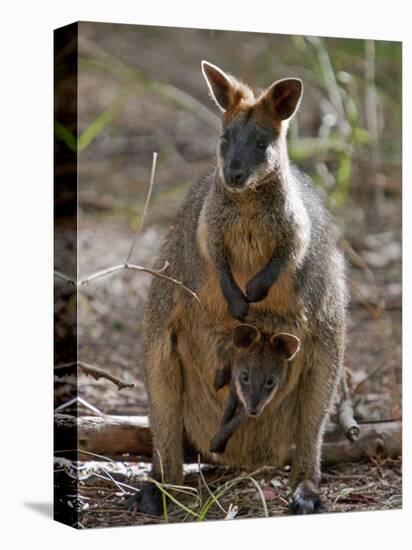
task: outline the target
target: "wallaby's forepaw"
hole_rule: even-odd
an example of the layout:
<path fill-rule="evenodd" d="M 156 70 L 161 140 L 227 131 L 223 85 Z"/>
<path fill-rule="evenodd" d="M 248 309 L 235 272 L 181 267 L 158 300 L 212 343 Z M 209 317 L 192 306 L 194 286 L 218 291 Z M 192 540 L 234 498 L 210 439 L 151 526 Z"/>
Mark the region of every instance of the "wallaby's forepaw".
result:
<path fill-rule="evenodd" d="M 139 492 L 134 495 L 128 502 L 128 511 L 131 512 L 137 511 L 148 515 L 159 516 L 163 514 L 162 492 L 152 483 L 146 483 Z"/>
<path fill-rule="evenodd" d="M 214 382 L 214 389 L 216 392 L 225 386 L 229 384 L 231 376 L 231 367 L 229 366 L 222 367 L 224 368 L 218 370 L 215 375 Z"/>
<path fill-rule="evenodd" d="M 293 514 L 297 515 L 321 513 L 325 511 L 324 505 L 318 493 L 306 483 L 302 482 L 298 486 L 293 495 L 290 505 L 290 509 Z"/>
<path fill-rule="evenodd" d="M 233 298 L 228 302 L 229 311 L 231 316 L 236 319 L 240 321 L 244 321 L 248 315 L 249 309 L 249 304 L 246 298 L 241 294 Z"/>
<path fill-rule="evenodd" d="M 269 292 L 272 285 L 272 281 L 266 280 L 264 277 L 257 275 L 248 282 L 246 286 L 246 296 L 249 303 L 259 302 L 266 298 Z"/>
<path fill-rule="evenodd" d="M 227 442 L 227 441 L 221 438 L 219 434 L 217 434 L 211 441 L 210 448 L 210 452 L 212 453 L 216 453 L 220 454 L 224 452 L 226 448 Z"/>

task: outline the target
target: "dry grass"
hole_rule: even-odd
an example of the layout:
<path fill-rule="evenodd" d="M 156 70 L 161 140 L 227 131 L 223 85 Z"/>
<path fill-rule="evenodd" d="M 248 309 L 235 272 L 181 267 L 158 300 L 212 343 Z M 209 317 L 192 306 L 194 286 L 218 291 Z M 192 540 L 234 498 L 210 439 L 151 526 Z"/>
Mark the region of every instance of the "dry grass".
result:
<path fill-rule="evenodd" d="M 228 468 L 203 466 L 203 476 L 199 476 L 198 464 L 189 465 L 184 488 L 166 488 L 178 504 L 168 502 L 167 516 L 156 518 L 136 512 L 127 512 L 127 503 L 137 487 L 147 478 L 148 464 L 138 463 L 94 462 L 80 463 L 78 496 L 70 496 L 71 508 L 78 511 L 78 528 L 89 528 L 176 522 L 220 520 L 235 516 L 235 519 L 258 518 L 271 517 L 289 515 L 288 504 L 289 495 L 288 466 L 281 470 L 263 468 L 248 475 L 243 472 L 236 472 Z M 372 461 L 343 465 L 324 470 L 321 493 L 328 513 L 356 511 L 387 510 L 402 507 L 402 495 L 401 459 L 389 459 L 383 460 L 376 459 Z M 57 464 L 59 485 L 71 482 L 74 471 L 67 462 Z"/>

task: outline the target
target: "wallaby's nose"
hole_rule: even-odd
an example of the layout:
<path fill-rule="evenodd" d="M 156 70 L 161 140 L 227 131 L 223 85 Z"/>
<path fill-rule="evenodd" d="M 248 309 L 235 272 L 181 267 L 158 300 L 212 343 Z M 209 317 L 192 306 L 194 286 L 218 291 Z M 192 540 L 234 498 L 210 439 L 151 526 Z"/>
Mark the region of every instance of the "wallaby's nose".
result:
<path fill-rule="evenodd" d="M 243 181 L 243 171 L 241 167 L 241 163 L 236 159 L 232 159 L 227 167 L 226 178 L 227 184 L 233 187 L 240 187 Z"/>
<path fill-rule="evenodd" d="M 233 185 L 238 185 L 241 183 L 242 177 L 243 174 L 241 169 L 231 169 L 229 172 L 229 179 L 228 183 L 232 184 Z"/>

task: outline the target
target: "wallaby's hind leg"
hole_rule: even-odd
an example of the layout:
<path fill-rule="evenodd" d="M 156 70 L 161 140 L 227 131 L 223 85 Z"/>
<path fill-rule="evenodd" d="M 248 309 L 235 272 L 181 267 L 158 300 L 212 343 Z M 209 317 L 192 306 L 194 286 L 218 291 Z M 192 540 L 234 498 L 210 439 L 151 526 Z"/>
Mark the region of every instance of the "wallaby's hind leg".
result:
<path fill-rule="evenodd" d="M 152 477 L 159 482 L 178 485 L 183 483 L 183 453 L 182 390 L 181 367 L 176 351 L 173 349 L 172 334 L 164 334 L 161 338 L 149 339 L 145 351 L 145 363 L 146 385 L 149 398 L 150 423 L 153 440 Z M 141 512 L 153 515 L 161 515 L 163 511 L 161 491 L 152 483 L 146 483 L 141 490 L 129 503 L 129 509 L 136 509 Z"/>
<path fill-rule="evenodd" d="M 335 341 L 335 345 L 327 348 L 318 341 L 312 341 L 309 345 L 313 347 L 308 358 L 312 363 L 307 365 L 307 375 L 301 382 L 301 393 L 299 397 L 299 420 L 296 441 L 296 449 L 291 472 L 291 485 L 294 491 L 291 503 L 291 511 L 295 514 L 309 514 L 323 511 L 323 505 L 318 492 L 320 476 L 321 447 L 325 428 L 341 374 L 343 351 L 343 344 Z"/>

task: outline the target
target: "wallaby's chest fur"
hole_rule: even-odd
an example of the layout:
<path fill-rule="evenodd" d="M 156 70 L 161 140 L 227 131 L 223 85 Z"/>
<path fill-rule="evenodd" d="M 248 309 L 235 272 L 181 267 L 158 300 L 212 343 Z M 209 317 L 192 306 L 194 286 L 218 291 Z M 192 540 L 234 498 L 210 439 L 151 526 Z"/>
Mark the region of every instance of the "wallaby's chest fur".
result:
<path fill-rule="evenodd" d="M 224 243 L 230 254 L 230 261 L 233 272 L 239 277 L 252 275 L 262 268 L 268 261 L 276 246 L 276 238 L 268 232 L 267 226 L 263 220 L 259 219 L 259 215 L 255 214 L 243 218 L 239 215 L 227 229 L 224 239 Z"/>
<path fill-rule="evenodd" d="M 265 266 L 279 245 L 285 246 L 294 252 L 296 260 L 303 256 L 309 240 L 310 223 L 288 211 L 284 201 L 268 192 L 259 197 L 254 191 L 249 191 L 242 199 L 226 200 L 213 193 L 205 200 L 199 215 L 196 234 L 197 246 L 206 263 L 206 270 L 198 292 L 201 300 L 210 311 L 219 317 L 226 315 L 226 304 L 220 287 L 219 276 L 214 267 L 210 256 L 210 247 L 217 237 L 222 240 L 222 245 L 227 252 L 234 279 L 242 291 L 245 291 L 246 283 Z M 297 266 L 297 260 L 285 268 L 265 299 L 251 306 L 254 311 L 275 311 L 280 314 L 296 313 L 302 310 L 302 303 L 294 288 L 294 272 Z"/>

